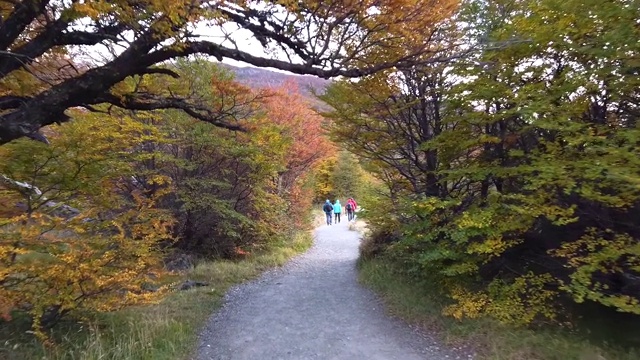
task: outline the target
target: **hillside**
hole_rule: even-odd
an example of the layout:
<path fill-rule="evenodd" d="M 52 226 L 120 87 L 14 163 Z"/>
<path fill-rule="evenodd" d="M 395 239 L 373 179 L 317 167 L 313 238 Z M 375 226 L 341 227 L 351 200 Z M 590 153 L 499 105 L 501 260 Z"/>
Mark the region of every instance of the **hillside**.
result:
<path fill-rule="evenodd" d="M 279 87 L 288 82 L 294 82 L 298 87 L 301 94 L 311 99 L 316 100 L 312 92 L 322 93 L 330 83 L 330 80 L 327 80 L 313 76 L 303 76 L 283 73 L 261 68 L 249 67 L 238 67 L 226 64 L 222 65 L 235 73 L 237 81 L 252 88 L 272 88 Z"/>

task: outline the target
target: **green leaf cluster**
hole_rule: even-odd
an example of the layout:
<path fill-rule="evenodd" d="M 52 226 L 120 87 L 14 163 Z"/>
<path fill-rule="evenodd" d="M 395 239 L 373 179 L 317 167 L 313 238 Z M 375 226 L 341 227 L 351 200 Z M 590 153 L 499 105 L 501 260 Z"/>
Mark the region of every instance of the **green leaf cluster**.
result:
<path fill-rule="evenodd" d="M 438 274 L 454 302 L 448 313 L 457 317 L 490 315 L 506 321 L 531 322 L 542 318 L 555 319 L 563 310 L 558 297 L 571 298 L 578 303 L 588 299 L 621 311 L 637 314 L 640 310 L 640 275 L 638 268 L 640 229 L 637 213 L 640 209 L 640 78 L 639 7 L 635 1 L 556 0 L 496 1 L 469 1 L 457 16 L 457 26 L 442 43 L 465 42 L 482 50 L 464 54 L 452 62 L 384 73 L 358 82 L 344 81 L 334 86 L 323 98 L 333 107 L 334 136 L 371 164 L 373 173 L 395 192 L 386 199 L 386 209 L 401 222 L 393 239 L 377 239 L 386 246 L 386 253 L 404 264 L 407 271 L 418 278 Z"/>

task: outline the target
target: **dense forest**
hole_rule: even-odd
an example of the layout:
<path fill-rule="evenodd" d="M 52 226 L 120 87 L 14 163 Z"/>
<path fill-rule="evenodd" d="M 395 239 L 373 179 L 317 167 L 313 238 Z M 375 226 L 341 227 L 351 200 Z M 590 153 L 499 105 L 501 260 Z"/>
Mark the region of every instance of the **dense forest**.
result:
<path fill-rule="evenodd" d="M 0 0 L 0 324 L 27 313 L 36 335 L 43 340 L 59 319 L 160 301 L 173 287 L 163 279 L 177 253 L 202 258 L 236 259 L 306 228 L 313 202 L 360 195 L 370 231 L 362 247 L 362 258 L 386 258 L 419 286 L 435 289 L 450 301 L 443 314 L 457 319 L 486 317 L 521 326 L 571 323 L 575 304 L 594 303 L 599 312 L 615 310 L 637 321 L 640 310 L 640 143 L 640 5 L 637 0 L 454 0 L 312 1 Z M 319 78 L 290 77 L 282 84 L 251 70 L 240 71 L 219 63 L 223 58 Z M 264 53 L 251 53 L 240 47 L 234 33 L 247 34 Z M 198 33 L 203 26 L 217 36 Z M 259 84 L 252 88 L 236 80 Z"/>
<path fill-rule="evenodd" d="M 359 156 L 386 186 L 379 188 L 378 205 L 369 207 L 370 238 L 363 248 L 363 257 L 384 256 L 397 263 L 417 284 L 426 283 L 443 291 L 453 302 L 444 311 L 455 318 L 490 316 L 508 323 L 524 324 L 549 322 L 564 323 L 571 317 L 570 303 L 593 303 L 635 316 L 640 314 L 640 221 L 640 163 L 638 118 L 640 114 L 640 8 L 635 1 L 531 1 L 467 1 L 437 34 L 432 45 L 448 53 L 451 60 L 437 64 L 384 71 L 356 82 L 344 80 L 332 85 L 322 98 L 336 110 L 327 114 L 333 121 L 332 135 Z M 480 47 L 481 51 L 452 50 L 450 45 L 461 42 Z"/>
<path fill-rule="evenodd" d="M 454 9 L 454 3 L 434 1 L 406 2 L 404 11 L 395 11 L 396 2 L 380 3 L 372 14 L 371 4 L 334 2 L 245 2 L 138 0 L 111 1 L 23 0 L 0 2 L 0 171 L 2 175 L 0 235 L 0 314 L 3 322 L 28 313 L 35 335 L 47 341 L 47 330 L 66 317 L 115 310 L 129 305 L 159 301 L 172 288 L 163 275 L 175 250 L 207 258 L 236 258 L 283 239 L 305 225 L 313 197 L 312 169 L 335 151 L 324 136 L 322 119 L 299 93 L 293 81 L 277 88 L 254 90 L 238 84 L 227 70 L 211 62 L 228 59 L 256 66 L 321 77 L 357 77 L 416 61 L 429 49 L 422 37 L 398 42 L 397 38 L 434 25 Z M 238 46 L 237 30 L 252 38 L 263 53 L 249 53 Z M 424 5 L 434 5 L 433 11 L 421 12 Z"/>
<path fill-rule="evenodd" d="M 180 80 L 161 83 L 135 78 L 121 85 L 139 88 L 162 87 L 174 93 L 190 94 L 217 111 L 221 120 L 244 123 L 246 131 L 236 132 L 193 119 L 185 113 L 172 110 L 157 112 L 132 111 L 103 108 L 104 112 L 73 111 L 74 121 L 46 129 L 49 145 L 26 138 L 1 146 L 0 172 L 5 176 L 2 190 L 3 258 L 2 315 L 8 321 L 11 311 L 22 309 L 33 313 L 36 328 L 48 328 L 70 311 L 110 310 L 133 304 L 156 301 L 169 289 L 154 284 L 165 268 L 163 264 L 182 254 L 203 258 L 233 258 L 287 236 L 306 225 L 313 196 L 309 176 L 318 163 L 328 157 L 330 145 L 321 128 L 321 118 L 310 110 L 308 103 L 291 83 L 285 88 L 251 90 L 235 82 L 231 73 L 206 60 L 179 61 L 171 69 L 180 75 Z"/>

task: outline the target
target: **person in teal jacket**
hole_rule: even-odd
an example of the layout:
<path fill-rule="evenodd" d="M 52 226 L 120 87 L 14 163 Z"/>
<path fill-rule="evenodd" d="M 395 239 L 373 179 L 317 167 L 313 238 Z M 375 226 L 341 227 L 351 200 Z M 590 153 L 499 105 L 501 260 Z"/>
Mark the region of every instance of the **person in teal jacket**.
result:
<path fill-rule="evenodd" d="M 335 215 L 335 221 L 336 223 L 340 223 L 340 216 L 342 208 L 339 200 L 336 200 L 336 201 L 333 206 L 333 211 Z"/>

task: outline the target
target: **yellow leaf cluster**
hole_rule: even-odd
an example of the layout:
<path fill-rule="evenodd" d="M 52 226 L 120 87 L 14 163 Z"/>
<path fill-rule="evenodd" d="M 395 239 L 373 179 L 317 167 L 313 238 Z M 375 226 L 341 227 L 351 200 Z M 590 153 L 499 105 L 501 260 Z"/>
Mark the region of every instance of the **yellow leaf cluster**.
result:
<path fill-rule="evenodd" d="M 116 191 L 120 179 L 131 173 L 131 149 L 138 145 L 136 135 L 140 130 L 130 119 L 86 114 L 75 114 L 83 120 L 59 126 L 51 137 L 51 145 L 47 146 L 31 141 L 19 141 L 3 147 L 4 156 L 0 161 L 0 173 L 12 175 L 17 180 L 42 188 L 42 195 L 25 192 L 23 188 L 7 186 L 0 203 L 7 210 L 17 208 L 18 203 L 28 204 L 25 213 L 0 212 L 0 317 L 8 321 L 13 311 L 25 311 L 32 315 L 34 332 L 41 338 L 47 338 L 43 330 L 65 314 L 76 311 L 109 311 L 130 305 L 158 301 L 166 291 L 165 287 L 152 291 L 147 290 L 162 269 L 158 243 L 172 241 L 171 230 L 174 219 L 167 211 L 155 208 L 155 198 Z M 57 202 L 66 201 L 78 209 L 79 215 L 68 216 L 50 209 L 53 203 L 49 198 Z M 161 185 L 170 183 L 165 177 L 155 176 L 150 181 Z"/>
<path fill-rule="evenodd" d="M 450 297 L 456 302 L 443 309 L 443 315 L 451 316 L 459 320 L 465 317 L 472 318 L 478 318 L 484 316 L 490 316 L 502 322 L 511 324 L 526 325 L 541 319 L 556 320 L 556 313 L 554 308 L 548 305 L 558 296 L 557 291 L 551 289 L 559 282 L 549 274 L 537 274 L 529 273 L 518 277 L 509 283 L 499 280 L 492 282 L 486 291 L 474 292 L 459 286 L 454 287 L 450 293 Z"/>

